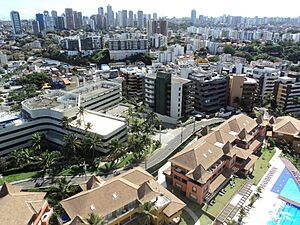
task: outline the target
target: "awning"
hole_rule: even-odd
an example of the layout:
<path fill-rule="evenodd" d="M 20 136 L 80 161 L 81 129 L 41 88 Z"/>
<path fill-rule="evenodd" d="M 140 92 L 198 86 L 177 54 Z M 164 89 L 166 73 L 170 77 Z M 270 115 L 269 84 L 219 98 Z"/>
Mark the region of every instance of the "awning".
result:
<path fill-rule="evenodd" d="M 259 157 L 254 155 L 251 155 L 249 156 L 250 160 L 245 166 L 244 169 L 247 171 L 249 171 L 253 166 Z"/>
<path fill-rule="evenodd" d="M 221 174 L 210 184 L 209 188 L 209 192 L 212 193 L 219 187 L 220 187 L 220 186 L 226 179 L 226 177 L 222 174 Z"/>

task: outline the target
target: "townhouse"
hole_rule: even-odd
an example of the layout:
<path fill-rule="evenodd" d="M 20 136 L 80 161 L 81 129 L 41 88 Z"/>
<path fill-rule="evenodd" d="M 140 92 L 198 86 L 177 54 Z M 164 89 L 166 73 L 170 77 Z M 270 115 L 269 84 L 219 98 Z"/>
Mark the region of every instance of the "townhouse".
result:
<path fill-rule="evenodd" d="M 254 168 L 255 163 L 258 158 L 256 154 L 262 145 L 266 132 L 266 128 L 261 118 L 255 120 L 243 114 L 232 117 L 211 131 L 207 128 L 203 129 L 206 135 L 202 137 L 197 141 L 172 157 L 169 161 L 171 162 L 171 168 L 165 171 L 168 181 L 171 182 L 172 186 L 178 189 L 188 197 L 201 205 L 212 200 L 225 185 L 227 184 L 234 174 L 251 174 Z"/>
<path fill-rule="evenodd" d="M 87 224 L 86 218 L 92 213 L 102 217 L 104 220 L 104 224 L 109 225 L 142 224 L 146 223 L 137 212 L 141 211 L 142 204 L 151 202 L 154 208 L 154 212 L 152 212 L 156 217 L 152 219 L 152 223 L 156 225 L 161 224 L 174 224 L 179 223 L 182 209 L 185 207 L 185 203 L 183 202 L 154 180 L 153 176 L 141 168 L 137 167 L 121 175 L 119 175 L 106 181 L 103 180 L 99 177 L 92 176 L 89 181 L 81 185 L 83 191 L 69 198 L 62 201 L 61 204 L 70 219 L 65 225 L 74 224 L 77 220 L 84 224 Z"/>

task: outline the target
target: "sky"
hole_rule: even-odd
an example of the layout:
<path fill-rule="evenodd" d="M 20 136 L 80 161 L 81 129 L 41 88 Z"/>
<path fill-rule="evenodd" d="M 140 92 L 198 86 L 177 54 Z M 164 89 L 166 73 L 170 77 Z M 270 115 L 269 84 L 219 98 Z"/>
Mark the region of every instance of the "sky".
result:
<path fill-rule="evenodd" d="M 300 16 L 300 0 L 286 0 L 282 1 L 276 0 L 0 0 L 0 19 L 7 20 L 10 18 L 9 13 L 13 10 L 19 11 L 21 19 L 30 19 L 34 18 L 36 13 L 42 12 L 45 10 L 56 10 L 60 16 L 66 7 L 70 7 L 77 11 L 81 11 L 84 15 L 89 16 L 97 13 L 97 7 L 104 7 L 105 11 L 108 4 L 112 5 L 114 11 L 125 9 L 134 11 L 141 10 L 148 14 L 149 13 L 157 12 L 159 16 L 176 17 L 190 17 L 192 8 L 196 10 L 198 15 L 215 16 L 225 15 L 252 17 L 256 16 L 263 17 L 265 16 L 270 17 L 296 17 Z"/>

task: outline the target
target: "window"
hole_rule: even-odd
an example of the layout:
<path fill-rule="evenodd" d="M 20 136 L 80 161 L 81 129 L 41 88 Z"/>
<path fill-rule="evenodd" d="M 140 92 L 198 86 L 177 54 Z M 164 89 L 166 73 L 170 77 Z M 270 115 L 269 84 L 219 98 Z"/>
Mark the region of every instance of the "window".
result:
<path fill-rule="evenodd" d="M 176 187 L 181 189 L 182 187 L 180 184 L 176 183 L 175 182 Z"/>
<path fill-rule="evenodd" d="M 181 87 L 179 87 L 179 91 L 181 91 Z"/>
<path fill-rule="evenodd" d="M 197 191 L 197 189 L 194 185 L 192 188 L 192 191 L 196 193 Z"/>
<path fill-rule="evenodd" d="M 193 194 L 190 194 L 190 197 L 195 200 L 197 200 L 197 196 Z"/>

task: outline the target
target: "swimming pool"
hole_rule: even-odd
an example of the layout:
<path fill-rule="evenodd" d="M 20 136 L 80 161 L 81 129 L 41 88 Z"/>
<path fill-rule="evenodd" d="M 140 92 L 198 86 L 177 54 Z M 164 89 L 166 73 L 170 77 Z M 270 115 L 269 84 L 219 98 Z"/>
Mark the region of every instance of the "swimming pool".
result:
<path fill-rule="evenodd" d="M 291 174 L 287 168 L 285 168 L 282 172 L 281 174 L 272 188 L 271 191 L 286 198 L 291 200 L 300 204 L 300 189 L 298 185 Z"/>
<path fill-rule="evenodd" d="M 270 219 L 266 225 L 300 225 L 300 208 L 290 203 L 278 199 L 278 205 L 274 205 L 274 209 L 269 212 Z M 284 168 L 271 190 L 273 192 L 285 198 L 300 204 L 300 188 L 287 168 Z"/>
<path fill-rule="evenodd" d="M 266 224 L 268 225 L 299 225 L 300 223 L 300 208 L 297 207 L 289 203 L 284 203 L 279 209 L 275 216 L 271 216 L 271 220 Z"/>

